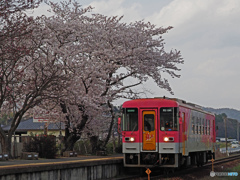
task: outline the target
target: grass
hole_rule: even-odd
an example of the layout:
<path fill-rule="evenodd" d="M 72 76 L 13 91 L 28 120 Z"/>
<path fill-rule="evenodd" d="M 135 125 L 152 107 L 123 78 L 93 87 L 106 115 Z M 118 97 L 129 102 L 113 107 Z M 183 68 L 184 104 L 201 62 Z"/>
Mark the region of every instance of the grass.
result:
<path fill-rule="evenodd" d="M 231 176 L 231 180 L 238 180 L 240 177 L 240 164 L 237 164 L 239 165 L 232 168 L 227 169 L 227 172 L 237 172 L 238 174 L 238 176 Z"/>
<path fill-rule="evenodd" d="M 226 147 L 226 144 L 225 142 L 217 142 L 218 146 L 219 144 L 221 149 L 222 148 Z M 231 144 L 229 143 L 227 143 L 227 146 L 230 147 L 231 147 Z"/>

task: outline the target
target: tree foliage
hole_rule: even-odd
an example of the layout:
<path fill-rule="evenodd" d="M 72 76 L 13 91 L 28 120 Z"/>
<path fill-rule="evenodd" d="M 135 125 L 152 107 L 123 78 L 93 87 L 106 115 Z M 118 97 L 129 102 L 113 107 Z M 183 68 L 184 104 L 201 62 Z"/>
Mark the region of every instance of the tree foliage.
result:
<path fill-rule="evenodd" d="M 66 116 L 67 139 L 76 140 L 80 137 L 83 131 L 90 135 L 96 135 L 99 129 L 103 129 L 102 124 L 106 123 L 107 128 L 112 126 L 114 116 L 111 112 L 112 106 L 112 101 L 121 98 L 126 98 L 130 99 L 139 97 L 139 93 L 133 90 L 132 88 L 141 84 L 152 78 L 159 87 L 163 88 L 172 93 L 173 93 L 167 79 L 163 78 L 163 74 L 167 74 L 174 78 L 180 77 L 176 73 L 178 70 L 177 65 L 183 63 L 180 52 L 175 50 L 168 52 L 164 51 L 164 43 L 162 35 L 173 27 L 159 28 L 152 24 L 141 21 L 129 24 L 121 22 L 122 17 L 109 17 L 99 14 L 88 14 L 92 7 L 82 9 L 80 5 L 76 3 L 71 4 L 67 3 L 52 4 L 54 15 L 44 20 L 49 33 L 48 42 L 48 49 L 52 50 L 51 54 L 56 54 L 65 66 L 64 73 L 68 75 L 71 80 L 67 82 L 68 86 L 61 94 L 66 94 L 65 98 L 61 98 L 61 107 Z M 104 116 L 102 112 L 110 110 L 109 117 Z"/>
<path fill-rule="evenodd" d="M 32 110 L 39 111 L 43 109 L 51 111 L 56 120 L 65 121 L 66 129 L 65 146 L 71 150 L 74 144 L 81 136 L 83 132 L 89 136 L 98 136 L 101 130 L 108 133 L 104 146 L 110 137 L 115 115 L 112 102 L 120 98 L 134 99 L 139 97 L 141 93 L 133 88 L 152 78 L 159 87 L 173 93 L 166 77 L 168 75 L 173 78 L 180 78 L 177 72 L 181 70 L 176 66 L 183 63 L 179 50 L 172 50 L 166 53 L 164 46 L 163 34 L 168 32 L 172 27 L 163 28 L 157 27 L 149 22 L 139 21 L 130 24 L 122 22 L 122 17 L 109 17 L 99 14 L 90 14 L 92 7 L 83 8 L 76 2 L 64 2 L 60 3 L 50 3 L 53 15 L 49 17 L 42 16 L 34 19 L 27 16 L 17 9 L 8 11 L 12 14 L 6 17 L 0 32 L 0 58 L 1 62 L 0 73 L 0 90 L 1 94 L 0 105 L 1 111 L 13 109 L 16 111 L 8 137 L 15 131 L 24 114 Z M 0 127 L 0 136 L 4 142 L 8 141 L 8 151 L 11 139 L 6 136 Z M 22 6 L 23 10 L 28 6 Z"/>
<path fill-rule="evenodd" d="M 41 50 L 44 45 L 38 38 L 42 36 L 41 31 L 44 25 L 41 22 L 39 18 L 34 19 L 21 12 L 21 10 L 25 10 L 28 6 L 19 6 L 15 7 L 15 4 L 11 4 L 4 9 L 5 13 L 3 17 L 2 13 L 0 19 L 3 23 L 0 28 L 0 105 L 1 115 L 14 112 L 10 130 L 6 134 L 0 126 L 0 136 L 3 152 L 11 152 L 11 138 L 25 113 L 42 102 L 46 99 L 50 100 L 51 99 L 56 98 L 56 94 L 51 93 L 59 86 L 59 78 L 62 77 L 62 71 L 59 71 L 59 66 L 55 64 L 54 60 L 46 58 L 46 55 Z M 21 1 L 9 1 L 17 3 Z"/>

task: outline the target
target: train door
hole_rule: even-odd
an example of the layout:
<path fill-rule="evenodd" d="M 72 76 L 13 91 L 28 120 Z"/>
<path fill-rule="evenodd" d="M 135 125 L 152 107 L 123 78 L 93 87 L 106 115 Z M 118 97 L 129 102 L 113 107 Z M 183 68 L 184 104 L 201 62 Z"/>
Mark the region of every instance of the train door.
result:
<path fill-rule="evenodd" d="M 182 154 L 185 155 L 186 151 L 186 125 L 185 112 L 183 112 L 182 115 Z"/>
<path fill-rule="evenodd" d="M 143 139 L 143 143 L 142 150 L 145 151 L 155 151 L 156 149 L 156 139 L 157 141 L 156 129 L 157 119 L 156 114 L 157 114 L 155 110 L 142 110 L 142 116 L 143 132 L 143 136 L 142 134 Z"/>

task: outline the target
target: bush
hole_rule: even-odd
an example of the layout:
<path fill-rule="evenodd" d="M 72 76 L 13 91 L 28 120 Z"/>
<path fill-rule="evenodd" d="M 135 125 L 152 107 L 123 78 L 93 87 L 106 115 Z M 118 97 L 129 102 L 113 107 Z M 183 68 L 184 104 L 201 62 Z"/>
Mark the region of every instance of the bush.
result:
<path fill-rule="evenodd" d="M 113 154 L 113 143 L 112 141 L 108 142 L 108 143 L 105 148 L 101 148 L 102 142 L 103 141 L 99 140 L 94 144 L 90 139 L 83 139 L 85 140 L 80 140 L 75 143 L 74 147 L 74 151 L 76 151 L 79 155 L 83 155 L 90 154 L 96 155 L 96 152 L 99 151 L 106 151 L 107 154 Z M 115 152 L 118 153 L 122 153 L 122 144 L 118 147 L 116 141 L 116 145 Z M 93 144 L 95 145 L 93 148 Z"/>
<path fill-rule="evenodd" d="M 91 154 L 92 152 L 92 150 L 91 145 L 89 140 L 80 140 L 76 142 L 74 146 L 74 151 L 76 151 L 79 155 L 82 154 L 80 155 Z"/>
<path fill-rule="evenodd" d="M 122 144 L 120 144 L 120 146 L 115 148 L 115 152 L 118 153 L 122 153 Z"/>
<path fill-rule="evenodd" d="M 47 158 L 49 159 L 56 158 L 56 154 L 58 150 L 56 146 L 56 137 L 52 135 L 37 135 L 33 136 L 32 134 L 30 142 L 24 144 L 24 148 L 26 152 L 35 152 L 39 153 L 39 157 L 42 158 Z"/>
<path fill-rule="evenodd" d="M 109 142 L 106 147 L 106 150 L 107 154 L 113 154 L 114 153 L 113 150 L 113 142 Z M 122 153 L 122 144 L 120 144 L 119 148 L 116 142 L 115 153 Z"/>

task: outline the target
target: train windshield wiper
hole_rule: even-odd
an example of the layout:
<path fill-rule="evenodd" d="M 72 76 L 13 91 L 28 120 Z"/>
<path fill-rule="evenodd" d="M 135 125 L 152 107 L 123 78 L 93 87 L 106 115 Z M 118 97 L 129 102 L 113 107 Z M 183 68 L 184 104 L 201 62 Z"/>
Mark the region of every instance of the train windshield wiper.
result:
<path fill-rule="evenodd" d="M 132 136 L 133 132 L 137 126 L 136 122 L 135 125 L 131 133 Z"/>

